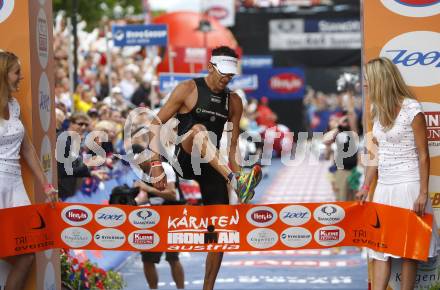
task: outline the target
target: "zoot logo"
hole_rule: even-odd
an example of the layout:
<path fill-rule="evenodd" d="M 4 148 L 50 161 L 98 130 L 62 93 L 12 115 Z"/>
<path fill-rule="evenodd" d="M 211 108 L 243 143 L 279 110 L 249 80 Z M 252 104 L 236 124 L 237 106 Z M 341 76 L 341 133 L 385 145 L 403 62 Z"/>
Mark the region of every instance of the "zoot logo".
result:
<path fill-rule="evenodd" d="M 280 211 L 280 220 L 284 223 L 288 225 L 297 226 L 302 225 L 308 222 L 311 218 L 311 213 L 309 209 L 307 207 L 299 205 L 291 205 L 284 208 Z"/>
<path fill-rule="evenodd" d="M 72 205 L 64 208 L 61 213 L 61 217 L 64 221 L 70 225 L 77 226 L 81 226 L 86 224 L 90 222 L 93 216 L 91 210 L 84 206 L 80 205 Z"/>
<path fill-rule="evenodd" d="M 99 209 L 95 214 L 95 218 L 96 222 L 103 226 L 108 227 L 116 227 L 121 225 L 125 222 L 126 218 L 126 215 L 124 211 L 116 207 L 106 207 Z"/>
<path fill-rule="evenodd" d="M 249 223 L 255 226 L 260 227 L 264 227 L 272 225 L 277 219 L 277 213 L 273 208 L 266 206 L 257 206 L 259 207 L 254 207 L 249 210 L 246 215 L 246 217 Z"/>
<path fill-rule="evenodd" d="M 149 228 L 156 226 L 159 222 L 160 220 L 160 216 L 158 212 L 152 209 L 142 208 L 144 209 L 138 209 L 131 212 L 129 216 L 129 220 L 131 224 L 138 228 L 144 229 Z"/>
<path fill-rule="evenodd" d="M 345 212 L 343 208 L 335 204 L 325 204 L 318 207 L 314 210 L 314 216 L 315 220 L 322 224 L 326 225 L 330 225 L 335 224 L 339 222 L 344 219 L 345 215 Z"/>
<path fill-rule="evenodd" d="M 440 0 L 381 0 L 383 5 L 388 9 L 397 14 L 410 17 L 427 17 L 435 15 L 440 13 Z"/>
<path fill-rule="evenodd" d="M 236 230 L 239 220 L 239 214 L 237 209 L 235 213 L 229 216 L 220 216 L 200 217 L 192 216 L 185 207 L 182 215 L 178 217 L 169 216 L 168 221 L 168 231 L 167 238 L 168 250 L 193 250 L 197 251 L 210 250 L 238 250 L 240 247 L 240 233 Z"/>
<path fill-rule="evenodd" d="M 48 78 L 46 73 L 44 72 L 43 72 L 40 77 L 38 91 L 39 89 L 39 108 L 40 122 L 43 129 L 46 133 L 48 131 L 50 124 L 51 115 L 50 112 L 51 106 L 50 108 L 51 103 L 50 98 L 50 87 Z"/>
<path fill-rule="evenodd" d="M 440 83 L 440 33 L 432 31 L 414 31 L 399 35 L 385 44 L 380 53 L 380 57 L 386 57 L 392 60 L 398 67 L 406 83 L 411 86 L 422 87 L 435 85 Z"/>

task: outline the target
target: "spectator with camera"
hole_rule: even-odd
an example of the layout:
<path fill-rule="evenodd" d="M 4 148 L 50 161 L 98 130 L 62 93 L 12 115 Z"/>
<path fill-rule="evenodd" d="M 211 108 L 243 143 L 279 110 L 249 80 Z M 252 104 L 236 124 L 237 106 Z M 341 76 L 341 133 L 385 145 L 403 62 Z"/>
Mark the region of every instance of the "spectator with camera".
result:
<path fill-rule="evenodd" d="M 135 199 L 137 205 L 150 205 L 155 206 L 179 204 L 183 204 L 178 185 L 178 181 L 175 173 L 171 165 L 166 162 L 160 162 L 163 168 L 167 179 L 167 185 L 164 190 L 160 191 L 152 186 L 152 185 L 140 180 L 134 183 L 134 187 L 138 188 L 139 192 Z M 155 264 L 159 263 L 163 252 L 141 252 L 144 271 L 145 276 L 150 289 L 158 289 L 158 274 Z M 184 289 L 184 271 L 179 259 L 179 252 L 165 252 L 165 259 L 170 265 L 171 273 L 177 289 Z M 133 144 L 132 148 L 133 154 L 140 154 L 144 149 L 143 145 Z M 146 173 L 150 172 L 152 166 L 156 166 L 152 163 L 147 163 L 147 165 L 142 167 L 142 171 Z"/>
<path fill-rule="evenodd" d="M 359 79 L 357 75 L 345 73 L 337 80 L 337 89 L 340 94 L 341 106 L 343 110 L 334 114 L 330 117 L 329 130 L 325 135 L 323 141 L 327 149 L 327 160 L 332 154 L 335 161 L 333 165 L 329 168 L 333 190 L 335 191 L 336 196 L 336 200 L 341 201 L 354 200 L 354 193 L 349 190 L 348 182 L 348 178 L 351 174 L 353 169 L 357 166 L 358 160 L 357 148 L 358 144 L 357 134 L 358 132 L 358 117 L 355 108 L 354 101 L 356 89 L 358 85 Z"/>

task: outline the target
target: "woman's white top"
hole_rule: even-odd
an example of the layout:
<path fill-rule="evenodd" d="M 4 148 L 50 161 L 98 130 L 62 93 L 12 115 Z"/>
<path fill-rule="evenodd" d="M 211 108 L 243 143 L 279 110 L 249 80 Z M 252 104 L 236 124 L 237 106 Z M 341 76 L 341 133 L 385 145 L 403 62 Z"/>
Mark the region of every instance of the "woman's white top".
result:
<path fill-rule="evenodd" d="M 21 146 L 23 140 L 24 134 L 24 127 L 20 119 L 20 106 L 18 102 L 14 97 L 8 102 L 9 114 L 9 120 L 0 119 L 0 172 L 4 172 L 14 174 L 21 175 L 21 168 L 19 163 Z"/>
<path fill-rule="evenodd" d="M 378 183 L 385 184 L 394 184 L 418 181 L 420 180 L 418 152 L 416 148 L 414 134 L 412 127 L 412 122 L 415 116 L 422 111 L 421 105 L 417 100 L 405 98 L 402 104 L 401 109 L 391 129 L 385 130 L 378 120 L 374 120 L 373 131 L 373 136 L 378 140 Z"/>

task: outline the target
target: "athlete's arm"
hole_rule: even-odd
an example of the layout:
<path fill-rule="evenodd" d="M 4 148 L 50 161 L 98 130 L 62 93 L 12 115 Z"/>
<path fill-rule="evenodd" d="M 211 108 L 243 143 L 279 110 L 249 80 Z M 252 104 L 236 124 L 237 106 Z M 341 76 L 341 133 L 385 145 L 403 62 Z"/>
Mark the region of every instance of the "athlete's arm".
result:
<path fill-rule="evenodd" d="M 237 94 L 231 93 L 229 100 L 229 121 L 233 123 L 231 138 L 231 145 L 229 151 L 229 162 L 232 172 L 239 172 L 241 168 L 238 161 L 242 158 L 238 144 L 239 137 L 240 133 L 239 126 L 240 120 L 242 116 L 243 111 L 243 107 L 241 99 Z"/>
<path fill-rule="evenodd" d="M 150 161 L 160 161 L 160 136 L 161 124 L 165 123 L 173 116 L 177 113 L 184 104 L 186 99 L 191 93 L 195 86 L 194 82 L 192 81 L 186 81 L 178 84 L 171 94 L 169 99 L 161 109 L 158 114 L 158 118 L 154 119 L 151 125 L 151 129 L 149 132 L 149 148 L 153 153 Z M 154 166 L 150 172 L 151 182 L 156 189 L 160 190 L 164 190 L 167 185 L 166 177 L 163 168 L 160 166 Z"/>

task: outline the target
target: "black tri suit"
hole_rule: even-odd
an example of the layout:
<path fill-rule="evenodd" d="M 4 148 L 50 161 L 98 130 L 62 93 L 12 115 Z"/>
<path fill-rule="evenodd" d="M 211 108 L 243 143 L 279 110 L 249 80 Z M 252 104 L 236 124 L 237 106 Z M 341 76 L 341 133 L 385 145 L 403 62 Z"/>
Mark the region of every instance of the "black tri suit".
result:
<path fill-rule="evenodd" d="M 190 130 L 194 125 L 199 124 L 203 125 L 208 130 L 211 142 L 216 145 L 217 149 L 220 147 L 220 140 L 229 115 L 229 100 L 230 92 L 227 88 L 223 91 L 219 93 L 212 92 L 207 85 L 204 78 L 194 78 L 197 89 L 197 102 L 190 112 L 176 115 L 179 121 L 178 128 L 178 135 L 182 136 Z M 207 205 L 214 204 L 229 204 L 228 190 L 225 178 L 206 162 L 200 163 L 200 174 L 195 174 L 191 160 L 193 158 L 200 160 L 200 156 L 191 156 L 191 152 L 189 153 L 185 152 L 181 144 L 177 144 L 176 147 L 175 155 L 182 170 L 181 174 L 176 169 L 176 173 L 183 178 L 196 180 L 199 184 L 201 192 L 203 204 Z"/>

